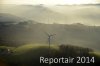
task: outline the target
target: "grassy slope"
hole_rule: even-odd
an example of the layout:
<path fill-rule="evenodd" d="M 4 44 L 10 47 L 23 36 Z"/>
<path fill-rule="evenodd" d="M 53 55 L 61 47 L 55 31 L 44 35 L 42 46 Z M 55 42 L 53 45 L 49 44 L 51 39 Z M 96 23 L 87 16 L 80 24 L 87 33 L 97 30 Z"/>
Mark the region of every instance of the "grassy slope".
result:
<path fill-rule="evenodd" d="M 45 44 L 29 44 L 25 45 L 17 47 L 3 47 L 5 46 L 0 47 L 1 48 L 7 48 L 11 49 L 13 53 L 6 55 L 0 55 L 0 57 L 1 61 L 0 62 L 2 61 L 3 58 L 3 61 L 7 63 L 11 66 L 12 65 L 13 66 L 17 65 L 16 66 L 24 65 L 29 66 L 37 65 L 35 66 L 39 65 L 39 58 L 40 56 L 49 57 L 60 57 L 65 56 L 63 57 L 74 56 L 85 56 L 83 55 L 87 56 L 92 57 L 90 56 L 95 56 L 98 63 L 100 59 L 100 55 L 96 53 L 91 52 L 93 53 L 91 53 L 86 50 L 87 48 L 78 47 L 76 46 L 64 45 L 60 46 L 56 45 L 51 45 L 51 49 L 49 50 L 49 46 Z M 81 49 L 82 52 L 81 53 L 79 52 Z M 50 55 L 49 56 L 49 51 L 50 51 Z M 54 66 L 56 66 L 55 64 Z"/>

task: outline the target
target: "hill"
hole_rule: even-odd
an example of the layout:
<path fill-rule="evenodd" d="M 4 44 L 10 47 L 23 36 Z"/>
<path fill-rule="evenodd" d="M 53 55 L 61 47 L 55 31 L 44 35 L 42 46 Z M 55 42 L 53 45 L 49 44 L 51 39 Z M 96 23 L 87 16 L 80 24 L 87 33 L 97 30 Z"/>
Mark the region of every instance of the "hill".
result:
<path fill-rule="evenodd" d="M 51 63 L 51 66 L 62 66 L 62 65 L 64 66 L 69 65 L 74 66 L 72 65 L 77 66 L 85 66 L 83 65 L 87 66 L 89 65 L 94 66 L 99 63 L 100 59 L 100 56 L 95 54 L 95 53 L 92 52 L 94 51 L 88 48 L 85 48 L 76 46 L 68 45 L 51 45 L 50 49 L 49 50 L 48 45 L 44 44 L 26 44 L 28 45 L 24 45 L 17 47 L 14 48 L 13 46 L 13 50 L 12 50 L 10 54 L 10 52 L 5 54 L 4 52 L 3 54 L 1 50 L 0 53 L 0 61 L 1 59 L 0 63 L 7 66 L 23 66 L 23 65 L 27 66 L 31 66 L 35 65 L 37 66 L 41 65 L 45 66 L 49 66 L 49 63 L 40 63 L 40 59 L 39 59 L 41 56 L 47 58 L 63 58 L 61 57 L 66 58 L 70 57 L 74 58 L 74 59 L 73 63 L 68 63 L 70 64 L 66 63 L 61 63 L 63 62 L 59 63 Z M 77 61 L 78 60 L 77 57 L 83 57 L 87 58 L 88 56 L 89 60 L 90 61 L 85 61 L 85 64 L 82 59 L 82 63 L 78 64 Z M 7 48 L 6 46 L 2 48 L 0 46 L 0 51 L 1 49 L 5 49 Z M 95 59 L 92 58 L 94 57 Z"/>
<path fill-rule="evenodd" d="M 3 22 L 1 23 L 6 22 L 12 23 L 11 22 L 13 23 L 16 22 L 20 22 L 24 20 L 24 19 L 21 18 L 11 14 L 5 13 L 0 13 L 0 23 Z"/>
<path fill-rule="evenodd" d="M 4 26 L 0 25 L 0 41 L 1 45 L 7 45 L 16 46 L 28 43 L 47 43 L 48 40 L 46 39 L 48 38 L 46 34 L 46 32 L 52 34 L 57 34 L 52 38 L 51 42 L 53 43 L 64 44 L 69 44 L 87 47 L 92 48 L 96 50 L 100 50 L 99 46 L 98 46 L 100 42 L 100 34 L 99 36 L 100 32 L 100 27 L 98 26 L 89 26 L 78 23 L 74 24 L 69 24 L 71 25 L 65 24 L 46 24 L 40 23 L 24 22 L 19 22 L 18 24 L 14 24 L 6 25 Z"/>
<path fill-rule="evenodd" d="M 100 50 L 100 47 L 98 46 L 100 42 L 100 27 L 94 25 L 99 25 L 100 18 L 99 20 L 100 14 L 100 10 L 99 5 L 85 6 L 87 5 L 77 6 L 56 6 L 58 5 L 54 6 L 34 5 L 2 5 L 1 7 L 0 5 L 1 10 L 0 11 L 0 45 L 4 45 L 17 46 L 24 44 L 31 43 L 47 43 L 48 40 L 47 39 L 46 33 L 55 34 L 57 34 L 52 38 L 51 42 L 53 43 L 60 44 L 69 44 L 87 47 L 97 50 Z M 76 23 L 77 24 L 74 24 L 72 23 Z M 71 24 L 67 24 L 70 23 L 71 23 Z M 88 26 L 91 25 L 93 26 Z"/>
<path fill-rule="evenodd" d="M 93 24 L 98 25 L 100 25 L 99 21 L 100 15 L 100 11 L 99 13 L 100 9 L 99 7 L 100 5 L 95 5 L 95 4 L 93 5 L 80 5 L 74 6 L 76 5 L 70 6 L 66 5 L 62 6 L 56 6 L 58 5 L 53 6 L 37 5 L 2 5 L 0 13 L 7 13 L 12 14 L 25 19 L 31 20 L 42 23 L 57 23 L 61 24 L 76 23 L 78 22 L 90 25 L 95 25 Z"/>
<path fill-rule="evenodd" d="M 9 13 L 17 16 L 28 20 L 32 20 L 42 23 L 50 23 L 51 22 L 52 23 L 56 21 L 59 22 L 65 20 L 66 20 L 66 16 L 59 13 L 55 12 L 44 6 L 38 5 L 32 5 L 34 6 L 30 5 L 20 5 L 16 6 L 18 5 L 15 6 L 11 5 L 14 7 L 9 6 L 9 7 L 6 6 L 8 5 L 4 6 L 4 8 L 2 5 L 2 10 L 0 10 L 4 13 Z M 7 9 L 8 7 L 10 9 Z M 50 22 L 47 21 L 51 20 L 50 21 Z M 49 20 L 48 18 L 49 16 Z M 6 9 L 6 7 L 7 7 L 7 8 Z M 18 12 L 18 10 L 19 10 L 19 11 Z"/>

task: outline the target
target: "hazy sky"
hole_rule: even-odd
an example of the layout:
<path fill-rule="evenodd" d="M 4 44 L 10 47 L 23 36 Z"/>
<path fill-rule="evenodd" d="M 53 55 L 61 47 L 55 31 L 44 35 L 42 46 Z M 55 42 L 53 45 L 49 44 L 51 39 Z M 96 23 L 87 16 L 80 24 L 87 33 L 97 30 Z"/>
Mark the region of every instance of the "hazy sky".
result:
<path fill-rule="evenodd" d="M 32 4 L 30 5 L 35 4 L 44 4 L 49 5 L 62 4 L 82 4 L 95 3 L 99 3 L 100 1 L 100 0 L 0 0 L 1 2 L 0 3 L 3 4 Z"/>

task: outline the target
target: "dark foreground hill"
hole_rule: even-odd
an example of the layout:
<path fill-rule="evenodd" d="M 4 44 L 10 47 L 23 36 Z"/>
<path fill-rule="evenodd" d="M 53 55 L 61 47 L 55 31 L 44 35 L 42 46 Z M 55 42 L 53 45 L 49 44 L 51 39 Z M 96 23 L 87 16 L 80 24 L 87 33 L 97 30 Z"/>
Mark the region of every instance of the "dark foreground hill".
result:
<path fill-rule="evenodd" d="M 49 50 L 48 45 L 44 44 L 30 44 L 26 45 L 20 46 L 16 48 L 14 47 L 10 47 L 2 46 L 1 45 L 0 50 L 4 50 L 9 49 L 10 51 L 4 53 L 4 51 L 0 51 L 0 66 L 3 65 L 1 66 L 64 66 L 68 65 L 75 66 L 94 66 L 100 62 L 100 55 L 95 54 L 93 50 L 88 48 L 78 47 L 79 46 L 65 45 L 51 45 L 50 49 Z M 40 57 L 51 58 L 63 58 L 61 57 L 66 58 L 70 57 L 74 58 L 73 62 L 72 63 L 68 62 L 69 63 L 63 63 L 60 61 L 62 63 L 51 63 L 51 65 L 49 65 L 48 61 L 47 63 L 40 63 Z M 81 57 L 81 59 L 79 61 L 81 63 L 77 63 L 78 61 L 78 58 L 77 57 Z M 56 60 L 55 62 L 57 62 Z"/>

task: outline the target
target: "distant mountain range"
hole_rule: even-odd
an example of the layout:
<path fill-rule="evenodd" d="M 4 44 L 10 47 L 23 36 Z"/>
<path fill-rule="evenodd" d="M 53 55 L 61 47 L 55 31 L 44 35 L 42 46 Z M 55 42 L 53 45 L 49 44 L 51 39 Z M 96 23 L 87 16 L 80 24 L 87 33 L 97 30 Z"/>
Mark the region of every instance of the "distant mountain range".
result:
<path fill-rule="evenodd" d="M 55 34 L 56 34 L 52 39 L 52 44 L 70 44 L 75 45 L 92 48 L 100 51 L 100 46 L 99 48 L 100 40 L 100 26 L 93 26 L 94 25 L 100 25 L 100 10 L 99 5 L 95 6 L 60 6 L 56 6 L 32 5 L 13 5 L 15 6 L 9 5 L 2 5 L 1 7 L 0 5 L 1 10 L 0 11 L 0 45 L 20 45 L 28 43 L 46 43 L 47 45 L 47 37 L 46 33 Z M 92 26 L 88 26 L 91 25 L 93 25 Z M 69 24 L 70 23 L 72 24 Z M 87 25 L 84 25 L 85 24 Z"/>
<path fill-rule="evenodd" d="M 73 24 L 67 25 L 69 24 L 46 24 L 40 23 L 24 22 L 20 22 L 16 24 L 12 24 L 14 23 L 7 25 L 5 24 L 8 22 L 3 23 L 3 25 L 0 21 L 0 45 L 10 45 L 12 46 L 25 44 L 30 43 L 43 43 L 47 44 L 48 42 L 47 38 L 48 40 L 48 38 L 46 34 L 46 33 L 53 34 L 57 34 L 52 38 L 51 43 L 54 44 L 68 44 L 81 46 L 86 47 L 92 48 L 96 50 L 100 50 L 99 43 L 100 45 L 100 27 L 98 26 L 87 26 L 79 23 Z"/>
<path fill-rule="evenodd" d="M 14 15 L 9 14 L 7 13 L 8 14 L 4 13 L 0 13 L 0 22 L 19 22 L 23 20 L 22 18 L 21 20 L 21 18 Z"/>
<path fill-rule="evenodd" d="M 37 22 L 49 24 L 49 23 L 53 24 L 51 23 L 67 24 L 72 23 L 76 23 L 78 22 L 90 25 L 95 25 L 93 24 L 98 25 L 100 25 L 100 11 L 99 4 L 83 4 L 83 6 L 77 5 L 79 6 L 69 6 L 65 5 L 63 6 L 59 6 L 55 5 L 57 6 L 53 6 L 37 5 L 4 5 L 0 6 L 0 9 L 1 7 L 0 13 L 6 13 L 11 14 L 24 19 L 36 21 Z M 90 5 L 92 6 L 87 6 Z"/>
<path fill-rule="evenodd" d="M 3 25 L 12 24 L 17 24 L 21 22 L 32 22 L 34 24 L 39 23 L 33 20 L 30 20 L 19 17 L 11 14 L 5 13 L 0 13 L 0 25 L 2 22 Z"/>
<path fill-rule="evenodd" d="M 58 21 L 59 22 L 63 20 L 66 20 L 66 16 L 65 16 L 62 14 L 55 12 L 52 11 L 46 7 L 37 5 L 33 6 L 27 5 L 18 5 L 20 6 L 15 6 L 13 7 L 9 6 L 12 8 L 6 9 L 3 10 L 2 8 L 2 12 L 10 13 L 11 14 L 15 15 L 19 17 L 21 17 L 25 19 L 32 20 L 34 20 L 38 22 L 45 23 L 50 23 L 51 21 L 51 23 L 55 21 Z M 51 16 L 52 16 L 52 17 L 51 18 Z"/>

